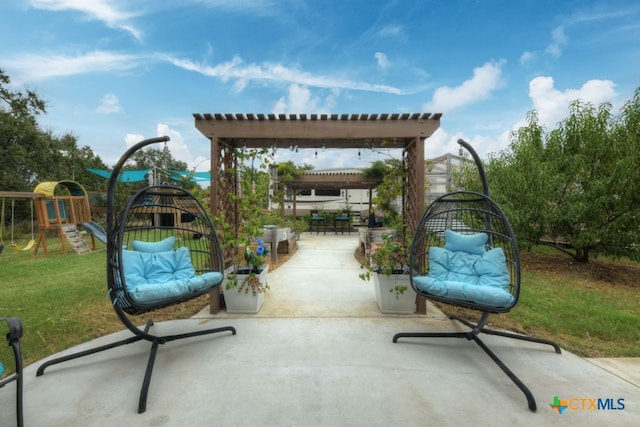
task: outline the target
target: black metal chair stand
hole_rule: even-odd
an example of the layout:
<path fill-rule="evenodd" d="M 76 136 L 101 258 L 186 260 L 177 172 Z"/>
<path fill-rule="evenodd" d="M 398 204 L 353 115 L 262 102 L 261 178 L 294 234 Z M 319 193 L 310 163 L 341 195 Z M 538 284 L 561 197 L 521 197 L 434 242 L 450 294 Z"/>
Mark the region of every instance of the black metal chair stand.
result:
<path fill-rule="evenodd" d="M 109 181 L 107 196 L 107 270 L 108 292 L 115 311 L 122 323 L 133 333 L 131 337 L 106 345 L 50 360 L 39 366 L 36 376 L 41 376 L 47 367 L 143 340 L 152 343 L 138 403 L 138 413 L 145 412 L 148 391 L 157 351 L 160 345 L 176 340 L 223 332 L 236 333 L 235 327 L 227 326 L 171 335 L 156 335 L 150 332 L 154 321 L 149 320 L 143 330 L 136 326 L 129 317 L 145 313 L 184 302 L 208 293 L 218 288 L 223 281 L 224 267 L 221 247 L 212 223 L 202 204 L 190 193 L 183 189 L 169 185 L 150 185 L 129 198 L 124 211 L 116 216 L 116 184 L 123 165 L 135 152 L 150 144 L 169 141 L 168 137 L 147 139 L 132 147 L 123 155 L 114 168 Z M 165 282 L 158 283 L 159 274 Z M 154 277 L 146 278 L 147 273 Z"/>
<path fill-rule="evenodd" d="M 483 312 L 480 320 L 475 324 L 468 321 L 457 316 L 450 316 L 451 319 L 456 320 L 468 326 L 471 330 L 468 332 L 407 332 L 398 333 L 394 335 L 393 342 L 397 343 L 400 338 L 464 338 L 470 341 L 473 340 L 501 369 L 518 387 L 524 394 L 527 400 L 528 408 L 533 412 L 537 411 L 537 406 L 534 396 L 528 388 L 501 360 L 482 340 L 478 334 L 482 333 L 549 345 L 552 346 L 557 354 L 561 354 L 561 349 L 557 344 L 549 340 L 490 329 L 484 327 L 488 317 L 491 313 L 487 312 Z"/>
<path fill-rule="evenodd" d="M 417 294 L 431 300 L 480 312 L 480 319 L 476 324 L 457 316 L 449 316 L 470 328 L 469 332 L 401 332 L 392 336 L 395 344 L 402 338 L 464 338 L 477 344 L 524 393 L 530 410 L 535 412 L 537 408 L 533 394 L 525 385 L 480 338 L 481 333 L 549 345 L 560 355 L 561 349 L 557 344 L 549 340 L 490 329 L 486 325 L 489 314 L 507 313 L 517 304 L 520 292 L 521 276 L 519 253 L 516 239 L 506 216 L 489 196 L 489 189 L 482 164 L 475 151 L 465 141 L 459 140 L 460 144 L 470 151 L 476 163 L 485 194 L 462 191 L 443 195 L 427 207 L 415 232 L 410 252 L 411 284 Z M 457 270 L 449 270 L 452 266 L 461 268 Z"/>
<path fill-rule="evenodd" d="M 0 381 L 0 388 L 4 387 L 7 384 L 14 381 L 16 382 L 16 411 L 17 425 L 21 427 L 24 425 L 23 410 L 23 374 L 22 359 L 20 341 L 23 335 L 23 328 L 20 319 L 16 317 L 10 317 L 8 318 L 0 318 L 0 320 L 7 323 L 9 331 L 6 336 L 8 344 L 13 350 L 15 365 L 15 373 L 7 377 Z"/>

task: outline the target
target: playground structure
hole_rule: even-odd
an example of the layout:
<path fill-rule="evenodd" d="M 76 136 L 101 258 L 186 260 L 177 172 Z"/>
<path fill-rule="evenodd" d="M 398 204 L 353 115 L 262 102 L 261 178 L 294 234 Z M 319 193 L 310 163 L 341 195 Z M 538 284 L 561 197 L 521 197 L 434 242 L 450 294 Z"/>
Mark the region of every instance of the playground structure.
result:
<path fill-rule="evenodd" d="M 31 219 L 32 229 L 32 240 L 21 250 L 28 250 L 34 245 L 33 232 L 34 212 L 37 220 L 38 230 L 38 236 L 35 242 L 34 255 L 37 255 L 41 245 L 45 255 L 48 254 L 45 231 L 50 230 L 57 230 L 60 240 L 63 254 L 67 253 L 67 240 L 77 253 L 81 253 L 95 250 L 95 237 L 90 229 L 91 243 L 90 247 L 78 231 L 77 226 L 89 223 L 93 225 L 88 195 L 82 185 L 74 181 L 61 181 L 55 182 L 51 181 L 38 184 L 32 193 L 26 192 L 0 192 L 0 198 L 4 199 L 31 199 L 32 213 Z M 13 214 L 11 227 L 13 231 Z"/>

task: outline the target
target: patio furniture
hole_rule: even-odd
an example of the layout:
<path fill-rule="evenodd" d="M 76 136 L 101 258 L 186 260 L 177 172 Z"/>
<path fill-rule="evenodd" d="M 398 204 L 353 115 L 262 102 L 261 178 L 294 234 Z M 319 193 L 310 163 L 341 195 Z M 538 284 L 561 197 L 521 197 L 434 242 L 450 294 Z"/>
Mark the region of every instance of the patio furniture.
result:
<path fill-rule="evenodd" d="M 343 236 L 345 227 L 347 228 L 348 234 L 350 234 L 351 222 L 350 214 L 347 212 L 348 213 L 343 213 L 339 216 L 336 214 L 334 217 L 334 230 L 336 235 L 338 231 L 338 225 L 340 225 L 341 235 L 342 233 Z"/>
<path fill-rule="evenodd" d="M 324 215 L 320 215 L 319 211 L 316 209 L 312 209 L 310 212 L 310 231 L 313 232 L 314 224 L 318 235 L 320 230 L 320 224 L 323 228 L 323 233 L 326 234 L 326 218 Z"/>
<path fill-rule="evenodd" d="M 138 406 L 139 414 L 145 411 L 148 390 L 158 347 L 171 341 L 226 331 L 236 334 L 235 328 L 228 326 L 192 331 L 171 335 L 157 335 L 151 332 L 153 321 L 149 320 L 143 329 L 139 328 L 130 317 L 150 312 L 184 302 L 208 293 L 217 288 L 223 282 L 224 266 L 221 247 L 213 225 L 204 208 L 197 198 L 182 188 L 164 184 L 148 186 L 129 197 L 123 212 L 116 212 L 116 207 L 124 205 L 124 200 L 115 201 L 117 196 L 125 193 L 116 190 L 119 174 L 126 161 L 137 151 L 150 144 L 169 141 L 168 137 L 145 139 L 129 149 L 120 159 L 113 170 L 108 184 L 107 201 L 107 272 L 108 294 L 119 319 L 134 334 L 129 338 L 96 348 L 57 358 L 44 363 L 37 369 L 37 376 L 41 376 L 49 366 L 143 340 L 151 343 L 150 353 L 140 394 Z"/>
<path fill-rule="evenodd" d="M 7 323 L 9 332 L 6 335 L 6 339 L 14 354 L 15 372 L 0 381 L 0 388 L 11 382 L 16 381 L 16 411 L 17 425 L 20 427 L 24 426 L 23 411 L 23 376 L 22 359 L 20 341 L 23 335 L 23 328 L 20 319 L 16 317 L 9 317 L 7 318 L 0 318 L 0 320 Z M 0 377 L 2 377 L 3 369 L 0 369 Z M 0 368 L 2 368 L 1 363 Z"/>
<path fill-rule="evenodd" d="M 549 345 L 560 355 L 560 347 L 552 341 L 508 332 L 490 329 L 486 326 L 489 315 L 509 312 L 518 302 L 521 284 L 521 272 L 517 242 L 507 218 L 498 206 L 489 196 L 489 190 L 482 164 L 474 150 L 465 141 L 459 140 L 460 144 L 470 151 L 476 163 L 483 184 L 484 194 L 465 191 L 453 192 L 440 197 L 427 207 L 415 232 L 410 253 L 410 275 L 411 285 L 418 294 L 431 300 L 480 312 L 479 319 L 476 324 L 453 314 L 449 317 L 471 328 L 469 332 L 398 332 L 393 338 L 394 344 L 401 338 L 463 338 L 474 341 L 524 393 L 531 411 L 536 411 L 536 402 L 531 392 L 524 384 L 486 345 L 479 336 L 483 333 Z"/>

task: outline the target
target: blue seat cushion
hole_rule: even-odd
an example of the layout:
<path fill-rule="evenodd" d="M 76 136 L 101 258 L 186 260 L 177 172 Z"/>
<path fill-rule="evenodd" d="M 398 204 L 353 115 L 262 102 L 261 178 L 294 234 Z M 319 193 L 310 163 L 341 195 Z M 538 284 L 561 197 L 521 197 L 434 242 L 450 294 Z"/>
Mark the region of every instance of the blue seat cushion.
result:
<path fill-rule="evenodd" d="M 150 253 L 165 252 L 172 250 L 176 239 L 174 236 L 170 236 L 158 242 L 148 242 L 135 240 L 132 242 L 132 246 L 133 250 L 137 251 Z"/>
<path fill-rule="evenodd" d="M 433 247 L 429 248 L 429 275 L 413 277 L 414 283 L 419 290 L 431 295 L 498 308 L 509 307 L 514 301 L 514 296 L 509 292 L 510 278 L 506 263 L 506 258 L 502 248 L 494 248 L 479 255 L 463 251 L 452 251 L 446 248 Z"/>
<path fill-rule="evenodd" d="M 134 301 L 141 303 L 152 303 L 159 302 L 168 298 L 178 297 L 210 288 L 222 282 L 223 276 L 221 272 L 210 272 L 197 275 L 191 261 L 188 247 L 181 247 L 175 250 L 160 252 L 147 252 L 122 250 L 122 264 L 128 292 Z"/>

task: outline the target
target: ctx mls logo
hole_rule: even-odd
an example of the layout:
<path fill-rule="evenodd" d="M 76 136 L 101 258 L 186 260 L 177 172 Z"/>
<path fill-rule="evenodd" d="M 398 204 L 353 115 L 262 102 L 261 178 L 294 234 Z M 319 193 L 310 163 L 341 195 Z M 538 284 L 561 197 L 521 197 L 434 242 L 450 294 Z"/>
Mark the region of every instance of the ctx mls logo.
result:
<path fill-rule="evenodd" d="M 625 406 L 624 402 L 624 398 L 618 398 L 617 400 L 613 398 L 584 398 L 586 397 L 579 398 L 561 399 L 557 396 L 554 396 L 554 402 L 549 404 L 552 410 L 556 410 L 560 415 L 568 409 L 572 411 L 585 410 L 597 411 L 606 410 L 624 410 Z"/>

